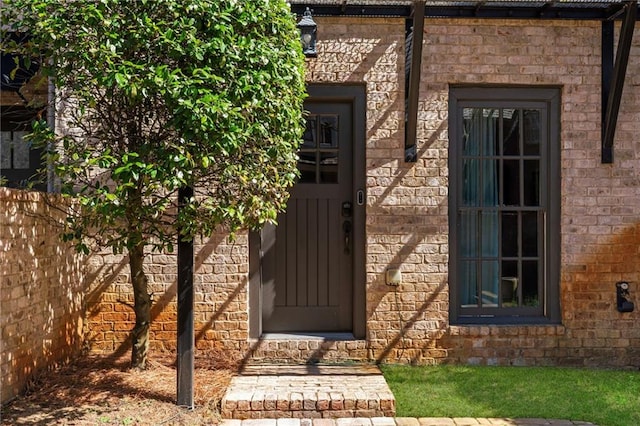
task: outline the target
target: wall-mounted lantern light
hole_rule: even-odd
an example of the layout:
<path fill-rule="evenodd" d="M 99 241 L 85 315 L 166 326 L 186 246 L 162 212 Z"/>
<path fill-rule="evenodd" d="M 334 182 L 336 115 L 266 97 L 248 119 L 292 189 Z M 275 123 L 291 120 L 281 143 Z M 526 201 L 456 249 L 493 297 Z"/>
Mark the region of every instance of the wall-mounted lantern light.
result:
<path fill-rule="evenodd" d="M 300 37 L 303 48 L 303 52 L 306 57 L 316 57 L 317 55 L 316 45 L 317 35 L 317 25 L 312 18 L 310 9 L 307 7 L 303 15 L 302 19 L 298 22 L 297 26 L 300 31 Z"/>

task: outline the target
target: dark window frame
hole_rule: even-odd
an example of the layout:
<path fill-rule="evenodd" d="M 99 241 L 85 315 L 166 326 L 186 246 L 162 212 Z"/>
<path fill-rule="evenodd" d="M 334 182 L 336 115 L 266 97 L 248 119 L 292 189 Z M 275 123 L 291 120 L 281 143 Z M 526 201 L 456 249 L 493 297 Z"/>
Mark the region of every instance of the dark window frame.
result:
<path fill-rule="evenodd" d="M 47 186 L 46 177 L 41 174 L 45 166 L 43 158 L 44 149 L 40 148 L 36 148 L 29 146 L 29 168 L 16 168 L 0 169 L 0 174 L 6 181 L 3 186 L 23 189 L 27 188 L 42 191 L 47 191 Z M 30 133 L 32 129 L 32 122 L 42 116 L 43 111 L 33 109 L 28 107 L 11 105 L 0 106 L 0 131 L 5 132 L 21 132 Z"/>
<path fill-rule="evenodd" d="M 533 87 L 507 86 L 485 86 L 481 87 L 451 86 L 449 97 L 449 168 L 450 175 L 449 202 L 449 237 L 450 255 L 449 264 L 450 324 L 556 324 L 560 323 L 560 158 L 560 88 L 547 86 Z M 540 234 L 543 247 L 542 252 L 541 281 L 542 285 L 539 308 L 535 309 L 524 307 L 462 307 L 460 283 L 461 267 L 460 223 L 458 219 L 462 204 L 462 125 L 464 108 L 533 108 L 542 110 L 546 124 L 546 133 L 542 139 L 546 141 L 546 157 L 541 159 L 546 170 L 540 181 L 547 184 L 540 192 L 543 220 L 543 230 Z M 497 212 L 510 211 L 503 205 L 498 205 Z"/>

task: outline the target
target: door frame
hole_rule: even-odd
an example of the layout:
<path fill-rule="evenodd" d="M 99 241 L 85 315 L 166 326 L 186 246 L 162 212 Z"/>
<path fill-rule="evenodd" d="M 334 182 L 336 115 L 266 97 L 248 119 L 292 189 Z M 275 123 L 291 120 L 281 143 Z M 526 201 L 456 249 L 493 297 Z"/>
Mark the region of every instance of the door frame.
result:
<path fill-rule="evenodd" d="M 346 102 L 352 104 L 353 180 L 352 196 L 354 201 L 353 206 L 353 304 L 352 308 L 353 322 L 352 334 L 355 339 L 364 339 L 366 332 L 366 253 L 365 249 L 366 235 L 366 142 L 366 85 L 309 84 L 307 88 L 308 96 L 305 102 L 311 103 L 315 102 L 319 103 Z M 259 338 L 262 334 L 262 288 L 260 241 L 260 232 L 249 232 L 249 287 L 248 296 L 249 338 Z M 362 203 L 357 199 L 358 191 L 362 191 L 363 197 Z"/>

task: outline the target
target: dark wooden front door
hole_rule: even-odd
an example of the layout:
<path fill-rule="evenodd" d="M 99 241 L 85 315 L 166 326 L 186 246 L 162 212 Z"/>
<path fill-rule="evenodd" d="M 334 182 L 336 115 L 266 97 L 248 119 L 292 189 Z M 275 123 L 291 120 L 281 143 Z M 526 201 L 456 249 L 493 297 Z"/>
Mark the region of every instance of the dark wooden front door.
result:
<path fill-rule="evenodd" d="M 300 180 L 293 188 L 286 212 L 278 217 L 278 226 L 265 226 L 260 235 L 262 275 L 262 331 L 267 332 L 351 332 L 353 326 L 354 268 L 354 210 L 358 195 L 354 187 L 353 146 L 353 104 L 349 102 L 315 102 L 311 99 L 304 107 L 309 111 L 304 141 L 299 154 Z"/>

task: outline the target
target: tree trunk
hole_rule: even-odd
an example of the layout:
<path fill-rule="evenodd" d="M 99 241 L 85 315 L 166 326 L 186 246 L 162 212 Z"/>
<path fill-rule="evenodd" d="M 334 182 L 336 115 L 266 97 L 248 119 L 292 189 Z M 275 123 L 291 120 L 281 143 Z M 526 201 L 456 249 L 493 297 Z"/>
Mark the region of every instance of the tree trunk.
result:
<path fill-rule="evenodd" d="M 132 350 L 131 367 L 138 369 L 145 369 L 149 345 L 149 331 L 151 319 L 151 298 L 147 288 L 147 278 L 143 270 L 144 248 L 144 244 L 140 242 L 134 248 L 129 251 L 129 263 L 134 295 L 134 310 L 136 319 L 135 326 L 131 332 L 132 338 Z"/>

